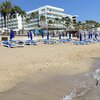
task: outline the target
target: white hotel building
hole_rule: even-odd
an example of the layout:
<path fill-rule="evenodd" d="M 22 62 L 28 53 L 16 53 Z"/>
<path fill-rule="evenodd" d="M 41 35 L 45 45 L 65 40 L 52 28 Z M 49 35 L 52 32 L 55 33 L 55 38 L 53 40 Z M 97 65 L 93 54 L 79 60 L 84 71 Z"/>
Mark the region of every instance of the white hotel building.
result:
<path fill-rule="evenodd" d="M 26 11 L 27 15 L 27 16 L 31 16 L 29 15 L 33 12 L 37 12 L 38 14 L 38 18 L 30 20 L 29 24 L 28 22 L 27 24 L 25 20 L 26 19 L 25 17 L 23 21 L 21 17 L 21 16 L 16 15 L 16 18 L 14 18 L 10 20 L 9 21 L 7 27 L 8 25 L 8 29 L 12 29 L 16 31 L 18 31 L 22 30 L 22 28 L 23 26 L 25 30 L 30 30 L 31 28 L 31 30 L 35 28 L 33 27 L 38 27 L 39 25 L 42 26 L 44 25 L 45 26 L 43 27 L 48 26 L 48 21 L 51 20 L 53 21 L 56 17 L 57 18 L 61 19 L 63 17 L 70 16 L 68 17 L 73 18 L 73 16 L 68 14 L 64 14 L 64 9 L 60 8 L 47 5 L 42 7 L 41 7 L 37 9 L 27 12 Z M 41 15 L 45 16 L 45 24 L 41 22 L 40 21 L 40 16 L 43 16 Z M 4 23 L 2 25 L 2 22 L 4 22 L 3 20 L 1 23 L 1 18 L 0 19 L 0 27 L 1 29 L 4 28 Z M 60 24 L 57 26 L 62 27 L 63 27 L 63 24 Z"/>

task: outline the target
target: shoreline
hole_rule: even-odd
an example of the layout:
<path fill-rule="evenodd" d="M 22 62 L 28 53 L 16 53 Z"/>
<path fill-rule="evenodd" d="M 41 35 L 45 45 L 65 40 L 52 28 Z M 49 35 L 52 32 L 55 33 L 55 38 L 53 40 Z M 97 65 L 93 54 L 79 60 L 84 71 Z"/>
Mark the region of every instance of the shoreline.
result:
<path fill-rule="evenodd" d="M 80 77 L 86 73 L 90 73 L 93 68 L 91 68 L 85 72 L 82 73 L 69 75 L 62 72 L 61 73 L 57 72 L 56 73 L 52 72 L 42 72 L 42 71 L 34 75 L 34 74 L 28 77 L 23 80 L 22 80 L 10 89 L 9 90 L 2 93 L 1 92 L 0 99 L 5 100 L 23 100 L 21 99 L 28 100 L 33 100 L 33 97 L 36 100 L 48 100 L 46 99 L 51 100 L 51 99 L 54 100 L 61 100 L 63 96 L 68 95 L 69 95 L 74 87 L 78 81 L 77 81 Z"/>

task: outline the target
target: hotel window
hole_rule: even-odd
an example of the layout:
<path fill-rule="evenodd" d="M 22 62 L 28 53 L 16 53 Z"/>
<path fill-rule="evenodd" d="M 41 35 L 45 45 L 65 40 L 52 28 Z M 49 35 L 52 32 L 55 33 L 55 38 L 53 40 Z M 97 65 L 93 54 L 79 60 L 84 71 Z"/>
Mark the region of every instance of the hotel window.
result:
<path fill-rule="evenodd" d="M 46 11 L 44 10 L 46 9 L 41 9 L 42 12 Z"/>

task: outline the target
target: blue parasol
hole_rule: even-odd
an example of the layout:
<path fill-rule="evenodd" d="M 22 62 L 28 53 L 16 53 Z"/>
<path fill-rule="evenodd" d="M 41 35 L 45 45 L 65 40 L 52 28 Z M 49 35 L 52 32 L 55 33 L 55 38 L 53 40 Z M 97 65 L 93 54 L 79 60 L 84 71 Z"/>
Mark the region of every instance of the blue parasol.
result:
<path fill-rule="evenodd" d="M 10 39 L 11 41 L 13 37 L 14 39 L 14 33 L 11 29 L 10 34 Z"/>
<path fill-rule="evenodd" d="M 97 35 L 98 36 L 96 32 L 95 34 L 95 39 L 97 39 Z"/>
<path fill-rule="evenodd" d="M 41 32 L 42 38 L 44 38 L 44 33 L 42 29 Z"/>
<path fill-rule="evenodd" d="M 31 30 L 30 33 L 30 38 L 32 41 L 33 38 Z"/>
<path fill-rule="evenodd" d="M 59 41 L 61 38 L 61 34 L 59 34 Z"/>
<path fill-rule="evenodd" d="M 64 37 L 64 33 L 62 33 L 63 38 Z"/>
<path fill-rule="evenodd" d="M 90 35 L 91 39 L 92 37 L 92 32 Z"/>
<path fill-rule="evenodd" d="M 89 40 L 91 37 L 90 32 L 89 31 L 88 38 Z"/>
<path fill-rule="evenodd" d="M 71 33 L 69 33 L 69 39 L 71 39 Z"/>
<path fill-rule="evenodd" d="M 82 34 L 80 32 L 79 37 L 80 37 L 80 41 L 82 41 Z"/>
<path fill-rule="evenodd" d="M 49 31 L 47 34 L 47 40 L 49 40 Z"/>

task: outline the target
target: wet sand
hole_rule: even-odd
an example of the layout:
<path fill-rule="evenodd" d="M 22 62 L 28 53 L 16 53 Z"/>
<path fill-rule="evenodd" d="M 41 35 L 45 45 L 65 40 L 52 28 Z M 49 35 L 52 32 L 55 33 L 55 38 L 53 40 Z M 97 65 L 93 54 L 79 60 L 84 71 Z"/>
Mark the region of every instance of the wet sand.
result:
<path fill-rule="evenodd" d="M 0 74 L 1 81 L 0 84 L 0 100 L 61 100 L 62 96 L 66 95 L 70 93 L 71 89 L 75 84 L 75 82 L 81 74 L 83 74 L 87 72 L 92 71 L 100 65 L 99 61 L 100 57 L 100 45 L 98 42 L 97 44 L 78 46 L 66 44 L 48 45 L 39 44 L 38 46 L 27 46 L 23 48 L 8 49 L 8 48 L 1 47 L 0 51 L 2 51 L 0 53 L 2 57 L 0 60 L 1 63 L 0 68 L 1 73 Z"/>
<path fill-rule="evenodd" d="M 60 75 L 54 75 L 46 77 L 45 73 L 44 75 L 42 74 L 43 75 L 41 79 L 39 78 L 39 80 L 34 80 L 34 77 L 31 77 L 31 78 L 24 81 L 18 84 L 10 90 L 6 92 L 2 93 L 1 98 L 0 96 L 0 100 L 61 100 L 62 96 L 68 94 L 66 93 L 70 93 L 70 89 L 71 89 L 73 85 L 74 87 L 74 82 L 77 77 L 78 76 L 74 76 Z M 39 76 L 37 76 L 38 79 Z"/>

